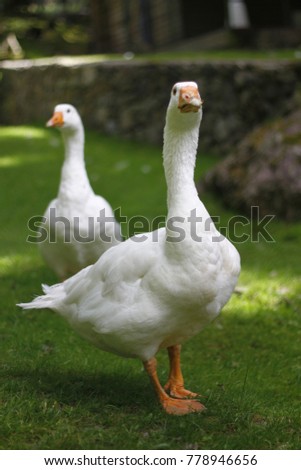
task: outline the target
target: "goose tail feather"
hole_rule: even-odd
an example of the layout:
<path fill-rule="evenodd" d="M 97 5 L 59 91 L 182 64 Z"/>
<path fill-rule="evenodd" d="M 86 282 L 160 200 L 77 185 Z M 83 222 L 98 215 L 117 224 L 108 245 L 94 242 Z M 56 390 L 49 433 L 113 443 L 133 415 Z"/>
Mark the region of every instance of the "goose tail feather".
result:
<path fill-rule="evenodd" d="M 51 286 L 45 285 L 47 284 L 42 284 L 42 290 L 43 288 L 44 295 L 39 296 L 30 302 L 26 303 L 20 303 L 16 304 L 24 310 L 37 309 L 47 309 L 47 308 L 55 310 L 58 306 L 60 302 L 64 297 L 64 290 L 62 284 L 58 284 Z"/>

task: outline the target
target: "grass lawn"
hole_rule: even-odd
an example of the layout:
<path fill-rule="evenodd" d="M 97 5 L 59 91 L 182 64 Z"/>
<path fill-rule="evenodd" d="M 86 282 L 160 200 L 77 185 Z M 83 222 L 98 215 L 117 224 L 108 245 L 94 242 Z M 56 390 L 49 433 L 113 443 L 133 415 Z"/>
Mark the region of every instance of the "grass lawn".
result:
<path fill-rule="evenodd" d="M 182 360 L 187 387 L 202 394 L 207 410 L 205 414 L 177 417 L 164 414 L 158 405 L 152 389 L 139 361 L 122 359 L 98 350 L 78 337 L 62 319 L 49 311 L 30 311 L 25 314 L 15 306 L 16 302 L 28 301 L 41 292 L 40 282 L 51 284 L 56 282 L 55 275 L 44 265 L 36 246 L 26 243 L 27 221 L 31 216 L 43 213 L 47 203 L 56 194 L 62 160 L 62 147 L 59 132 L 38 127 L 1 127 L 0 132 L 0 189 L 1 193 L 0 260 L 0 449 L 296 449 L 300 447 L 300 406 L 301 372 L 300 356 L 301 296 L 301 273 L 300 254 L 301 224 L 290 224 L 274 221 L 267 227 L 276 242 L 268 243 L 260 238 L 259 242 L 239 244 L 243 267 L 239 285 L 239 293 L 235 294 L 218 319 L 183 347 Z M 121 207 L 122 214 L 127 216 L 144 215 L 150 219 L 166 213 L 166 193 L 160 149 L 101 136 L 93 131 L 86 134 L 86 160 L 88 173 L 95 191 L 107 198 L 115 208 Z M 212 215 L 221 215 L 221 225 L 225 226 L 232 213 L 224 209 L 219 201 L 205 194 L 204 201 Z M 197 178 L 219 158 L 200 154 L 196 172 Z M 165 382 L 168 368 L 166 352 L 158 354 L 160 379 Z"/>

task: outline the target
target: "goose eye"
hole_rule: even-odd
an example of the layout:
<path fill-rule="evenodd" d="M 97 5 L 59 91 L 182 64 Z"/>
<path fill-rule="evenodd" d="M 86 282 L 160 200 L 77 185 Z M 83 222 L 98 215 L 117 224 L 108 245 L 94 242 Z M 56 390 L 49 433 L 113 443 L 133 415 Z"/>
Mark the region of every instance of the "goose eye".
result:
<path fill-rule="evenodd" d="M 69 107 L 67 110 L 67 113 L 70 113 L 71 111 Z"/>
<path fill-rule="evenodd" d="M 172 91 L 173 95 L 176 95 L 177 89 L 175 86 Z"/>

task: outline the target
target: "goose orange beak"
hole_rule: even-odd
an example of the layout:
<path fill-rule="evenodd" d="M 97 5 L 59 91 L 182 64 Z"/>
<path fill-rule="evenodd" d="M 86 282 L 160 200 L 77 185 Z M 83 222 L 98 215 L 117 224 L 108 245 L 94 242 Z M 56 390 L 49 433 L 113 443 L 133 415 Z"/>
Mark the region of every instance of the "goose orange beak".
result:
<path fill-rule="evenodd" d="M 178 108 L 178 110 L 179 108 L 181 113 L 196 112 L 198 112 L 201 107 L 203 103 L 199 94 L 198 89 L 192 86 L 187 86 L 185 87 L 184 87 L 180 90 Z"/>
<path fill-rule="evenodd" d="M 54 112 L 54 113 L 50 120 L 47 121 L 46 126 L 47 127 L 62 127 L 64 123 L 63 114 L 62 112 Z"/>

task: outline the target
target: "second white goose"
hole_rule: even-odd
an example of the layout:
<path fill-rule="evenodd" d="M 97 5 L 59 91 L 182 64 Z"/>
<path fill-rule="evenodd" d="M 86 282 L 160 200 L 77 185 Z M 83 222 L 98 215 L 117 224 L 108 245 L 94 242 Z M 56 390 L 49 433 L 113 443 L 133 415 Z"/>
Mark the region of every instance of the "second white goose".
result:
<path fill-rule="evenodd" d="M 96 262 L 105 251 L 122 240 L 119 224 L 115 220 L 113 211 L 109 203 L 102 197 L 95 194 L 90 184 L 85 167 L 84 154 L 84 128 L 80 117 L 75 107 L 70 104 L 60 104 L 55 107 L 52 118 L 47 122 L 47 127 L 57 127 L 61 131 L 64 142 L 65 156 L 57 198 L 51 201 L 46 210 L 41 228 L 42 234 L 47 234 L 46 239 L 39 244 L 42 255 L 47 263 L 62 281 L 87 266 Z"/>

